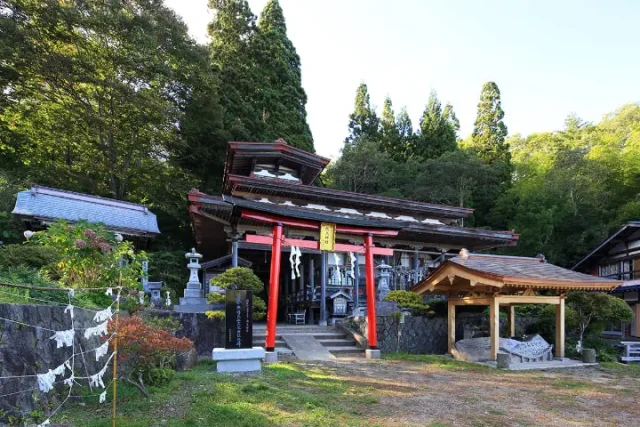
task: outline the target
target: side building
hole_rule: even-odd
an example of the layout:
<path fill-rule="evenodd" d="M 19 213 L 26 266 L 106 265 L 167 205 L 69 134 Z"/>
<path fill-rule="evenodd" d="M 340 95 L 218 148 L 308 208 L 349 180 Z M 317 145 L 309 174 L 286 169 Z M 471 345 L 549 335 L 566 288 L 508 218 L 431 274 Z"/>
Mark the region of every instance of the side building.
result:
<path fill-rule="evenodd" d="M 623 281 L 624 283 L 611 293 L 623 299 L 630 305 L 634 312 L 634 320 L 628 324 L 614 324 L 608 325 L 606 334 L 614 337 L 627 338 L 631 337 L 640 338 L 640 221 L 632 221 L 625 224 L 594 249 L 573 267 L 574 270 L 602 277 Z"/>

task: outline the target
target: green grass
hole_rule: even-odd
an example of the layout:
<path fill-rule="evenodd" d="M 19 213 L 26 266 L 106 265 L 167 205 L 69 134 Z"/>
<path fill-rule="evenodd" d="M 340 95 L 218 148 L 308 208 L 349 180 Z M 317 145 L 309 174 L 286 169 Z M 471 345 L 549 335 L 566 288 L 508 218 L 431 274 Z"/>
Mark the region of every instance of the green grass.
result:
<path fill-rule="evenodd" d="M 614 362 L 601 362 L 600 365 L 601 369 L 607 372 L 617 375 L 628 377 L 640 378 L 640 364 L 625 364 Z"/>
<path fill-rule="evenodd" d="M 143 398 L 134 388 L 122 384 L 118 389 L 118 426 L 144 427 L 160 424 L 163 419 L 168 427 L 213 425 L 257 427 L 279 425 L 329 426 L 372 426 L 364 416 L 368 406 L 380 402 L 375 389 L 360 385 L 355 382 L 338 380 L 321 370 L 306 368 L 293 364 L 276 364 L 267 366 L 262 373 L 249 375 L 227 375 L 214 373 L 210 363 L 201 363 L 192 371 L 177 374 L 176 379 L 169 386 L 153 389 L 150 399 Z M 65 421 L 74 426 L 101 427 L 110 426 L 110 405 L 97 405 L 97 398 L 92 398 L 94 402 L 88 401 L 86 407 L 67 410 L 56 422 Z"/>
<path fill-rule="evenodd" d="M 435 355 L 407 354 L 409 353 L 383 353 L 383 359 L 396 360 L 411 361 L 425 363 L 434 367 L 449 370 L 485 371 L 492 370 L 496 371 L 488 366 L 484 365 L 461 361 L 446 357 Z"/>
<path fill-rule="evenodd" d="M 552 383 L 556 387 L 562 388 L 577 389 L 581 389 L 588 388 L 589 384 L 582 382 L 578 381 L 566 380 L 556 380 Z"/>

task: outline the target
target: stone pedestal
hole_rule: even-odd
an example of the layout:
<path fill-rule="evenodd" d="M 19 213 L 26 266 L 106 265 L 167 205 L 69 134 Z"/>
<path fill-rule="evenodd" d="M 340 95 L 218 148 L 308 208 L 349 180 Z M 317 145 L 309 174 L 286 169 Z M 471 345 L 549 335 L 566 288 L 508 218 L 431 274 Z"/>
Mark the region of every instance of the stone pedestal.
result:
<path fill-rule="evenodd" d="M 366 359 L 381 359 L 381 351 L 377 349 L 366 349 L 365 352 Z"/>
<path fill-rule="evenodd" d="M 261 371 L 261 363 L 265 356 L 265 350 L 261 347 L 254 347 L 250 349 L 233 349 L 217 348 L 213 349 L 212 356 L 213 360 L 217 362 L 217 372 L 225 373 L 240 372 L 250 372 Z"/>
<path fill-rule="evenodd" d="M 507 353 L 498 353 L 497 356 L 497 368 L 500 369 L 510 369 L 511 355 Z"/>
<path fill-rule="evenodd" d="M 277 351 L 266 351 L 265 353 L 265 357 L 264 359 L 265 363 L 276 363 L 278 360 L 278 355 Z"/>
<path fill-rule="evenodd" d="M 596 353 L 595 349 L 589 349 L 586 348 L 582 349 L 582 361 L 585 363 L 596 363 Z"/>

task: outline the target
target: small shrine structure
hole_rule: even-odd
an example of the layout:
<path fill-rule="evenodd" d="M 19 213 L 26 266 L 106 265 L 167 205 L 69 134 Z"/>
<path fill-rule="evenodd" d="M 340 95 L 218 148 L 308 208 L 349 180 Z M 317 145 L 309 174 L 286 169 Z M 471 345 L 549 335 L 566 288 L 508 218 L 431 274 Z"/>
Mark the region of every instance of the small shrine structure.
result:
<path fill-rule="evenodd" d="M 313 184 L 331 160 L 291 146 L 279 139 L 275 143 L 259 142 L 230 142 L 227 151 L 221 195 L 207 195 L 195 189 L 188 194 L 189 207 L 197 249 L 209 260 L 231 254 L 232 266 L 237 266 L 239 256 L 253 263 L 253 271 L 267 283 L 267 329 L 266 350 L 274 351 L 276 319 L 287 320 L 287 314 L 305 310 L 308 323 L 327 324 L 329 296 L 341 291 L 352 299 L 351 309 L 365 311 L 369 318 L 368 343 L 371 351 L 377 348 L 375 323 L 377 293 L 375 279 L 375 263 L 398 266 L 395 277 L 402 279 L 387 284 L 390 290 L 406 288 L 419 280 L 463 247 L 478 250 L 515 244 L 519 236 L 513 232 L 466 228 L 461 226 L 463 219 L 472 213 L 472 209 L 404 200 L 326 188 Z"/>
<path fill-rule="evenodd" d="M 623 282 L 580 273 L 547 263 L 543 255 L 534 258 L 471 253 L 463 248 L 458 256 L 444 262 L 421 282 L 411 289 L 420 295 L 445 295 L 448 300 L 448 352 L 451 353 L 456 340 L 456 306 L 484 305 L 490 307 L 490 360 L 496 361 L 499 348 L 500 331 L 499 314 L 500 306 L 508 306 L 509 336 L 515 336 L 515 306 L 522 304 L 552 304 L 556 306 L 556 319 L 555 356 L 563 359 L 565 355 L 565 303 L 566 293 L 572 290 L 595 291 L 611 291 Z"/>

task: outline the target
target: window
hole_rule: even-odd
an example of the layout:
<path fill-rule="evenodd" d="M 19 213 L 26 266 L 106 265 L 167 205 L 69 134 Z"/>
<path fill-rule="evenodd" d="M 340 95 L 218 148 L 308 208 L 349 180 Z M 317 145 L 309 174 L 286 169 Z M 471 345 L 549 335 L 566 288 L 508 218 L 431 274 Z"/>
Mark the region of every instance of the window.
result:
<path fill-rule="evenodd" d="M 630 260 L 626 260 L 610 262 L 604 265 L 599 266 L 598 276 L 605 277 L 620 280 L 631 280 L 633 277 L 633 260 L 629 259 Z"/>

